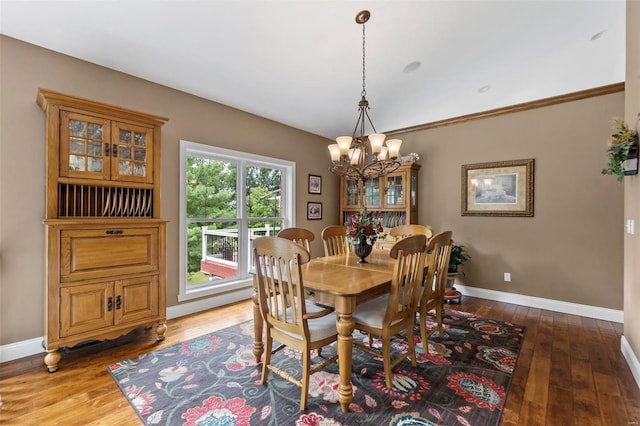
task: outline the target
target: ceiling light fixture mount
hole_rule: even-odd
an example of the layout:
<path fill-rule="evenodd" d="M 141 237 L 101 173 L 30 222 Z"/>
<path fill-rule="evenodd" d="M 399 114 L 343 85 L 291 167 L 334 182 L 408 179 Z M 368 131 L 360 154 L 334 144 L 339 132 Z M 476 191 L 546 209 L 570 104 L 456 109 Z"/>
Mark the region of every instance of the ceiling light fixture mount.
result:
<path fill-rule="evenodd" d="M 359 116 L 352 136 L 341 136 L 335 139 L 337 143 L 328 146 L 332 161 L 329 170 L 333 173 L 343 176 L 349 180 L 358 180 L 362 182 L 383 176 L 396 170 L 400 165 L 402 160 L 399 155 L 399 150 L 402 142 L 399 138 L 385 141 L 386 135 L 376 132 L 368 113 L 369 104 L 366 98 L 365 79 L 365 23 L 370 19 L 370 12 L 364 9 L 356 15 L 355 21 L 362 26 L 362 86 L 361 99 L 358 105 Z M 367 120 L 374 133 L 366 135 L 365 127 Z M 418 159 L 417 154 L 410 154 L 406 160 L 413 161 Z"/>

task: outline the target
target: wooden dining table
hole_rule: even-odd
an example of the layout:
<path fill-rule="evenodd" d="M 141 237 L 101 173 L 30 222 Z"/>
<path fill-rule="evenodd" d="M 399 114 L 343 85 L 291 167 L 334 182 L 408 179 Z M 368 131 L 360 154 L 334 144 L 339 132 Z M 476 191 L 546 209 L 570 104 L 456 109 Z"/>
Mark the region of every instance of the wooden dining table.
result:
<path fill-rule="evenodd" d="M 337 347 L 340 382 L 338 392 L 338 398 L 342 411 L 346 413 L 353 398 L 351 378 L 353 339 L 352 335 L 355 325 L 352 315 L 357 305 L 389 292 L 392 277 L 394 261 L 389 255 L 389 250 L 374 250 L 366 259 L 367 263 L 358 263 L 359 258 L 352 253 L 316 258 L 302 266 L 303 280 L 307 298 L 323 305 L 334 307 L 336 316 Z M 258 296 L 254 294 L 254 347 L 253 352 L 256 362 L 260 362 L 264 349 L 262 338 L 263 334 L 263 322 L 258 304 Z"/>

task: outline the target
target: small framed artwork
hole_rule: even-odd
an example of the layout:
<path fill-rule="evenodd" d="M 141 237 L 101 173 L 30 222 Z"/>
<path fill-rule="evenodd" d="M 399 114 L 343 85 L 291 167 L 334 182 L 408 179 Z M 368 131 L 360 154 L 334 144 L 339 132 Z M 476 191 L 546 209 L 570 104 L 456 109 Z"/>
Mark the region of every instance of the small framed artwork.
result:
<path fill-rule="evenodd" d="M 308 192 L 311 194 L 321 194 L 322 186 L 322 177 L 317 175 L 311 175 L 310 173 L 309 177 L 308 188 Z"/>
<path fill-rule="evenodd" d="M 534 159 L 518 160 L 462 165 L 462 216 L 511 216 L 534 217 Z"/>
<path fill-rule="evenodd" d="M 322 203 L 314 202 L 308 202 L 307 205 L 307 219 L 310 220 L 318 220 L 322 219 Z"/>

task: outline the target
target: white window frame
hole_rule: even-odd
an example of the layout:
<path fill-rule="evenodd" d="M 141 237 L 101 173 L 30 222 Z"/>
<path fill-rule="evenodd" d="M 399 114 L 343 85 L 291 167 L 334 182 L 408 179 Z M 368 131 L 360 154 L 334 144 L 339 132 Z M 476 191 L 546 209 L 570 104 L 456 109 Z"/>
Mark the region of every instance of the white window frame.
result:
<path fill-rule="evenodd" d="M 238 178 L 236 183 L 237 205 L 236 219 L 239 227 L 238 241 L 248 241 L 248 223 L 251 218 L 247 217 L 245 212 L 246 204 L 245 171 L 248 166 L 254 166 L 274 168 L 281 171 L 281 212 L 283 219 L 283 227 L 295 226 L 295 163 L 290 161 L 212 146 L 188 141 L 180 140 L 180 204 L 179 257 L 179 284 L 178 301 L 184 301 L 211 295 L 216 295 L 245 289 L 252 286 L 252 275 L 248 268 L 250 260 L 251 247 L 247 247 L 238 256 L 238 275 L 235 279 L 210 285 L 200 285 L 190 289 L 187 282 L 187 229 L 189 221 L 186 214 L 186 164 L 188 156 L 199 156 L 224 161 L 229 161 L 237 163 Z"/>

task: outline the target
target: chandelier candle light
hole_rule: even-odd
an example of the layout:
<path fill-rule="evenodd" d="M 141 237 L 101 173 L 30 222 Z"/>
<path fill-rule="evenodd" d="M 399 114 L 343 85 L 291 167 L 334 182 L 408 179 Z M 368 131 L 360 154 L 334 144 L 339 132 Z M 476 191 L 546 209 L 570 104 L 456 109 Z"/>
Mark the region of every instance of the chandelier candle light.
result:
<path fill-rule="evenodd" d="M 332 162 L 329 168 L 330 171 L 351 180 L 358 180 L 361 187 L 366 180 L 378 178 L 394 171 L 400 166 L 401 162 L 399 152 L 402 141 L 398 139 L 392 139 L 385 141 L 386 136 L 376 131 L 368 114 L 369 104 L 366 98 L 365 81 L 365 23 L 370 19 L 370 12 L 365 10 L 356 15 L 355 22 L 362 25 L 362 86 L 361 99 L 358 105 L 359 116 L 352 136 L 341 136 L 335 139 L 337 143 L 328 146 Z M 366 135 L 364 128 L 367 120 L 373 130 L 372 134 Z M 418 154 L 409 154 L 409 159 L 415 161 Z"/>

